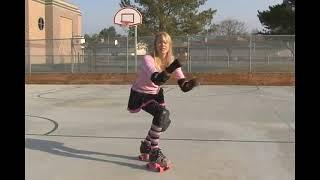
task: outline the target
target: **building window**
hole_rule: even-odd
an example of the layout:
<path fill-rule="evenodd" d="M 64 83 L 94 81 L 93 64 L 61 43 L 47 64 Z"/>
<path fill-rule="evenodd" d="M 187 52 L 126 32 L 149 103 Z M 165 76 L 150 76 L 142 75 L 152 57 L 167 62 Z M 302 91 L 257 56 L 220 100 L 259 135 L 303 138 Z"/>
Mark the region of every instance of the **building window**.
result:
<path fill-rule="evenodd" d="M 40 30 L 43 30 L 44 26 L 44 20 L 41 16 L 38 20 L 38 26 Z"/>

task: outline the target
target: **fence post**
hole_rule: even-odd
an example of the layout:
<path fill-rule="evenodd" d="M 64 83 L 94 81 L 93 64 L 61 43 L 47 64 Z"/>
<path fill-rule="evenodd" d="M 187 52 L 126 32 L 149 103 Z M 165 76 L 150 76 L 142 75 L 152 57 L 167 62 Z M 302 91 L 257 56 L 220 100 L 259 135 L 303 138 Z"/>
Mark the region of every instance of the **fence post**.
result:
<path fill-rule="evenodd" d="M 96 46 L 95 46 L 93 60 L 94 71 L 96 74 L 96 55 L 97 57 L 96 52 Z"/>
<path fill-rule="evenodd" d="M 250 38 L 249 49 L 249 70 L 250 74 L 252 70 L 252 54 L 251 50 L 252 42 L 252 34 L 250 34 Z"/>
<path fill-rule="evenodd" d="M 209 64 L 209 49 L 207 44 L 206 46 L 206 56 L 207 64 Z"/>
<path fill-rule="evenodd" d="M 230 64 L 230 57 L 228 52 L 227 59 L 227 68 L 229 68 Z"/>
<path fill-rule="evenodd" d="M 135 25 L 135 52 L 134 50 L 135 54 L 135 72 L 137 72 L 137 25 Z"/>
<path fill-rule="evenodd" d="M 187 54 L 188 52 L 187 60 L 187 71 L 190 72 L 190 65 L 191 67 L 190 59 L 191 61 L 190 54 L 189 39 L 189 35 L 187 35 Z"/>
<path fill-rule="evenodd" d="M 93 56 L 92 58 L 93 54 L 93 50 L 91 49 L 90 49 L 90 53 L 89 53 L 86 55 L 88 60 L 88 66 L 89 72 L 92 72 L 92 62 Z"/>
<path fill-rule="evenodd" d="M 80 53 L 78 52 L 77 63 L 77 67 L 79 73 L 80 71 Z"/>
<path fill-rule="evenodd" d="M 107 38 L 108 41 L 107 42 L 108 46 L 107 44 L 108 48 L 107 59 L 107 65 L 109 65 L 110 59 L 110 47 L 109 34 L 108 35 L 108 40 Z"/>
<path fill-rule="evenodd" d="M 30 57 L 29 60 L 29 75 L 31 78 L 32 69 L 31 56 L 28 57 Z"/>
<path fill-rule="evenodd" d="M 71 73 L 73 73 L 74 69 L 74 60 L 73 47 L 74 49 L 73 42 L 73 36 L 71 39 Z"/>
<path fill-rule="evenodd" d="M 128 74 L 128 40 L 129 36 L 129 32 L 128 30 L 127 36 L 127 40 L 126 44 L 127 42 L 126 49 L 126 60 L 127 62 L 126 67 L 126 71 Z"/>
<path fill-rule="evenodd" d="M 295 40 L 293 43 L 293 62 L 295 62 Z"/>

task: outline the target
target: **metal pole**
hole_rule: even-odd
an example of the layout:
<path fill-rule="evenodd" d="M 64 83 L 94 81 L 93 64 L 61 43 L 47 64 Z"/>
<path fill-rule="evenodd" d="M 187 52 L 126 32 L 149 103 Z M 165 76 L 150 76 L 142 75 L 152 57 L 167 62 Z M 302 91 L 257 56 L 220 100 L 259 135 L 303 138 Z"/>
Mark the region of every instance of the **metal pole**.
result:
<path fill-rule="evenodd" d="M 187 34 L 187 54 L 188 52 L 187 57 L 187 66 L 188 64 L 187 68 L 188 66 L 187 71 L 190 72 L 190 58 L 191 60 L 190 56 L 190 52 L 189 41 L 189 37 Z"/>
<path fill-rule="evenodd" d="M 191 74 L 192 68 L 191 63 L 191 59 L 192 59 L 190 55 L 189 59 L 190 57 L 190 66 L 189 71 Z"/>
<path fill-rule="evenodd" d="M 255 37 L 257 36 L 254 36 L 254 38 L 253 42 L 254 40 L 253 45 L 253 52 L 255 56 L 256 50 L 256 44 Z"/>
<path fill-rule="evenodd" d="M 109 38 L 109 33 L 108 35 L 108 39 L 107 43 L 109 44 L 107 44 L 108 48 L 107 59 L 107 63 L 109 66 L 109 63 L 110 59 L 109 61 L 110 55 L 110 49 L 109 51 L 110 47 Z"/>
<path fill-rule="evenodd" d="M 256 35 L 253 35 L 253 58 L 256 59 Z"/>
<path fill-rule="evenodd" d="M 251 63 L 252 59 L 251 49 L 252 43 L 252 36 L 250 33 L 250 38 L 249 51 L 249 72 L 251 72 L 252 68 L 252 63 L 251 65 L 252 61 Z"/>
<path fill-rule="evenodd" d="M 77 64 L 78 72 L 80 72 L 80 53 L 78 51 Z"/>
<path fill-rule="evenodd" d="M 32 56 L 28 55 L 29 57 L 29 73 L 31 77 L 32 70 L 31 57 Z"/>
<path fill-rule="evenodd" d="M 128 74 L 128 39 L 129 35 L 129 31 L 128 29 L 127 38 L 127 43 L 126 54 L 127 58 L 126 56 L 127 64 L 126 71 Z"/>
<path fill-rule="evenodd" d="M 73 36 L 71 39 L 71 60 L 72 64 L 71 69 L 71 73 L 75 72 L 74 71 L 75 57 L 76 53 L 75 53 L 73 41 Z"/>
<path fill-rule="evenodd" d="M 72 36 L 71 43 L 71 73 L 73 73 L 74 69 L 73 71 L 74 66 L 74 62 L 73 51 L 73 38 Z"/>
<path fill-rule="evenodd" d="M 135 72 L 137 72 L 137 25 L 135 25 Z"/>
<path fill-rule="evenodd" d="M 209 50 L 207 45 L 206 50 L 206 56 L 207 64 L 209 64 Z"/>
<path fill-rule="evenodd" d="M 293 42 L 293 60 L 295 63 L 295 42 Z"/>
<path fill-rule="evenodd" d="M 31 44 L 30 40 L 25 41 L 26 43 L 27 49 L 25 53 L 26 55 L 27 62 L 28 64 L 27 63 L 28 68 L 26 73 L 32 74 L 31 73 L 31 61 L 30 48 L 30 44 Z"/>

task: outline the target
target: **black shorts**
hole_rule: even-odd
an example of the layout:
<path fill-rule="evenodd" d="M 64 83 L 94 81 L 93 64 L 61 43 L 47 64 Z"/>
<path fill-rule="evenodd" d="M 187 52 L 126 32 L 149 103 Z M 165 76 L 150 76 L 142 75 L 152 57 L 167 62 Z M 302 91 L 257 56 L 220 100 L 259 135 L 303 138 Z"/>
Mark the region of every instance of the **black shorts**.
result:
<path fill-rule="evenodd" d="M 145 106 L 151 102 L 156 102 L 163 106 L 164 106 L 165 102 L 164 101 L 163 89 L 161 87 L 158 93 L 159 94 L 148 94 L 135 91 L 131 89 L 130 94 L 128 105 L 127 109 L 132 113 L 134 113 L 138 112 Z"/>

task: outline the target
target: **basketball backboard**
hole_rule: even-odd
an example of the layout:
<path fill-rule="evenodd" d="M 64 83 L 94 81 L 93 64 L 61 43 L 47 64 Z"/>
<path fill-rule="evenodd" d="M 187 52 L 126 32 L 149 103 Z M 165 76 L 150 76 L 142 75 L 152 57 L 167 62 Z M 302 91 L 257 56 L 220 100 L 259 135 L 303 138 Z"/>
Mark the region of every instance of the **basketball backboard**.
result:
<path fill-rule="evenodd" d="M 115 14 L 114 19 L 114 23 L 123 26 L 132 26 L 143 23 L 142 22 L 142 17 L 141 13 L 137 10 L 131 7 L 126 7 L 121 9 Z"/>

